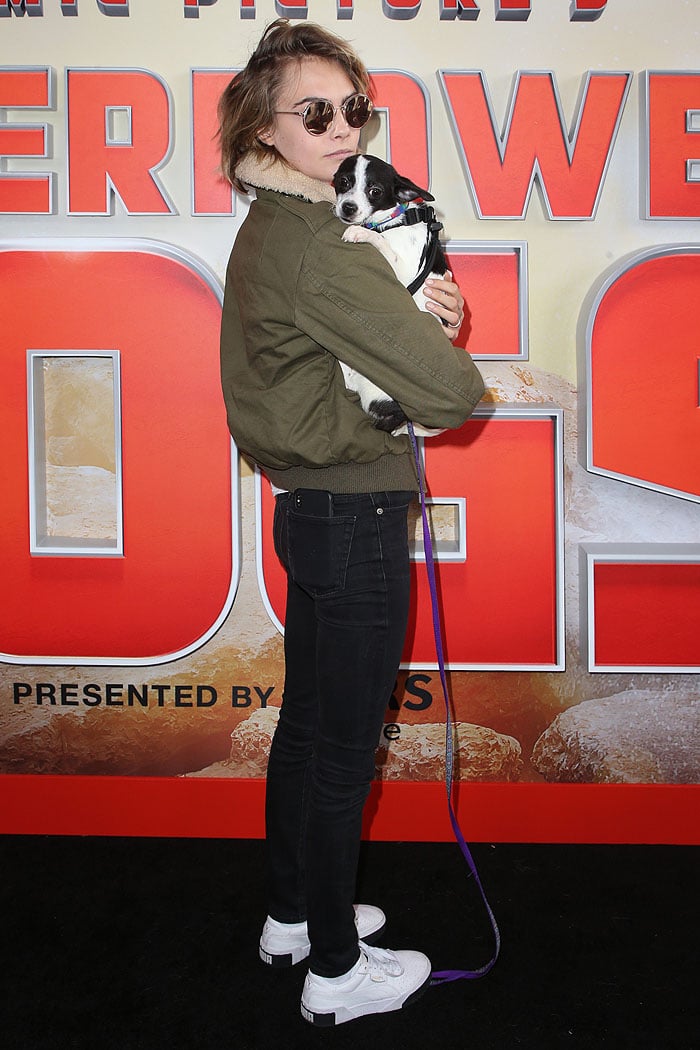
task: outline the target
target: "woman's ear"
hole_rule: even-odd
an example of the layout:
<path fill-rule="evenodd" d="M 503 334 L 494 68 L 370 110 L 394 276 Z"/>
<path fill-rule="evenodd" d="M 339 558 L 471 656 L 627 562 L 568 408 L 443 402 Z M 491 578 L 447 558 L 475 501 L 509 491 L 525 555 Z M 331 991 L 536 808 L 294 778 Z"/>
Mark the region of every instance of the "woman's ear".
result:
<path fill-rule="evenodd" d="M 257 140 L 264 145 L 269 146 L 272 144 L 273 132 L 272 128 L 268 128 L 259 130 L 256 136 Z"/>

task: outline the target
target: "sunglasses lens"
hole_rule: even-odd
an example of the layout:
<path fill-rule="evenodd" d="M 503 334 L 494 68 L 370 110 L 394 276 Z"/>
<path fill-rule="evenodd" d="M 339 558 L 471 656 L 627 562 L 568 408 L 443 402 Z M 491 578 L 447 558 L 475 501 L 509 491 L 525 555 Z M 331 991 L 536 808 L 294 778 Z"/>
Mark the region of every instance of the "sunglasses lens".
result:
<path fill-rule="evenodd" d="M 303 122 L 307 132 L 313 135 L 319 135 L 325 133 L 331 125 L 334 115 L 334 110 L 332 105 L 329 101 L 323 100 L 315 100 L 306 107 L 303 116 Z"/>
<path fill-rule="evenodd" d="M 349 126 L 354 129 L 362 128 L 368 121 L 372 113 L 373 105 L 370 99 L 366 95 L 358 94 L 348 99 L 345 105 L 344 110 L 346 120 Z"/>
<path fill-rule="evenodd" d="M 303 113 L 303 121 L 306 131 L 313 135 L 320 135 L 325 133 L 332 124 L 335 114 L 335 108 L 329 100 L 318 99 L 309 103 Z M 354 129 L 360 129 L 369 121 L 373 108 L 373 104 L 369 98 L 361 93 L 350 97 L 342 107 L 343 112 L 348 126 Z"/>

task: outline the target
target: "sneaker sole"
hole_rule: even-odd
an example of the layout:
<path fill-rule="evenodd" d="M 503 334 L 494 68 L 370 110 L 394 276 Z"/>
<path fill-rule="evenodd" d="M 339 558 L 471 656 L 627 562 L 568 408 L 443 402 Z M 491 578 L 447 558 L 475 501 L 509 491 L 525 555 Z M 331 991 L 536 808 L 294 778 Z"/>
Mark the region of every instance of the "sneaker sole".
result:
<path fill-rule="evenodd" d="M 345 1009 L 339 1012 L 320 1013 L 311 1011 L 301 1001 L 301 1013 L 303 1018 L 310 1023 L 319 1027 L 331 1027 L 365 1016 L 391 1012 L 401 1009 L 419 999 L 430 985 L 431 977 L 430 972 L 422 985 L 407 995 L 405 999 L 399 1003 L 391 1000 L 391 1005 L 376 1004 L 383 1008 L 367 1010 L 358 1007 L 357 1011 Z"/>
<path fill-rule="evenodd" d="M 272 954 L 259 947 L 259 956 L 263 963 L 274 968 L 289 968 L 297 964 L 307 958 L 310 952 L 310 947 L 298 949 L 295 952 L 283 954 Z M 379 928 L 360 938 L 365 943 L 373 945 L 377 939 L 381 937 L 387 924 L 383 923 Z"/>
<path fill-rule="evenodd" d="M 297 956 L 292 953 L 281 955 L 274 955 L 267 952 L 260 947 L 259 950 L 259 956 L 263 963 L 273 968 L 289 968 L 299 962 L 308 955 L 308 951 Z"/>

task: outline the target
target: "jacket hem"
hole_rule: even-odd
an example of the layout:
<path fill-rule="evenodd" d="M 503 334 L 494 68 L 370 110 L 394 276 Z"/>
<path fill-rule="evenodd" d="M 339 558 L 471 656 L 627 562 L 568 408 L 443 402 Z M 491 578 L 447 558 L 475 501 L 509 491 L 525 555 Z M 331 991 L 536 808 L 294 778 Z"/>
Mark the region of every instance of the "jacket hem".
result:
<path fill-rule="evenodd" d="M 282 490 L 293 491 L 298 488 L 322 489 L 337 494 L 344 494 L 387 491 L 418 491 L 418 479 L 411 450 L 399 455 L 388 453 L 368 463 L 352 462 L 319 467 L 293 466 L 283 469 L 277 469 L 260 464 L 261 469 L 275 487 Z"/>

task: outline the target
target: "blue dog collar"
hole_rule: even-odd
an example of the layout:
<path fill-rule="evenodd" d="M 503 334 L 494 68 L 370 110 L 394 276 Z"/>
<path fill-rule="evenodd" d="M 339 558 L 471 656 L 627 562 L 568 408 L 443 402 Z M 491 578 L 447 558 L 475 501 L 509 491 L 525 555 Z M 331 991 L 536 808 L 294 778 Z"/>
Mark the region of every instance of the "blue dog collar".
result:
<path fill-rule="evenodd" d="M 370 220 L 362 224 L 365 228 L 381 233 L 388 229 L 404 224 L 404 216 L 407 210 L 407 204 L 400 203 L 392 212 L 392 213 L 379 222 L 375 222 Z"/>

